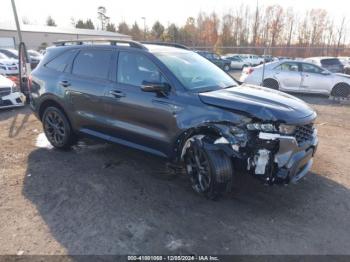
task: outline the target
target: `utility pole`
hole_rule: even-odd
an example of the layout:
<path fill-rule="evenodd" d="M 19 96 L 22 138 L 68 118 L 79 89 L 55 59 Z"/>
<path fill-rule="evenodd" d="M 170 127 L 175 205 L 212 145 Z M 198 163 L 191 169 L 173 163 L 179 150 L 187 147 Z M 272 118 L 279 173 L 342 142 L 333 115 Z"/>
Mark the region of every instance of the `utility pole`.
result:
<path fill-rule="evenodd" d="M 20 26 L 18 18 L 17 11 L 15 3 L 15 0 L 11 0 L 13 12 L 14 13 L 15 21 L 17 29 L 19 41 L 21 44 L 22 40 L 22 36 L 20 28 Z"/>
<path fill-rule="evenodd" d="M 144 40 L 146 40 L 146 17 L 142 17 L 142 18 L 144 22 Z"/>

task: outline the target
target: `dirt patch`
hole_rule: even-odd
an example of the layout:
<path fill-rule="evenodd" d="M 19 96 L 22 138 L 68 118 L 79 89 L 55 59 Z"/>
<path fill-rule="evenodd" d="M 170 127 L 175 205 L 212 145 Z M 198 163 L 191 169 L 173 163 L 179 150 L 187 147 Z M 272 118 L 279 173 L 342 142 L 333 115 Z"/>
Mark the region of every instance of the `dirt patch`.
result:
<path fill-rule="evenodd" d="M 147 154 L 119 146 L 85 140 L 77 145 L 73 150 L 64 152 L 53 149 L 43 142 L 41 123 L 31 114 L 29 108 L 0 111 L 0 254 L 105 254 L 158 253 L 265 254 L 350 254 L 350 107 L 333 102 L 323 97 L 300 96 L 317 110 L 319 117 L 317 121 L 320 143 L 312 172 L 297 185 L 284 187 L 266 187 L 250 177 L 240 177 L 233 193 L 216 202 L 206 200 L 194 193 L 185 177 L 175 177 L 168 174 L 164 162 Z"/>

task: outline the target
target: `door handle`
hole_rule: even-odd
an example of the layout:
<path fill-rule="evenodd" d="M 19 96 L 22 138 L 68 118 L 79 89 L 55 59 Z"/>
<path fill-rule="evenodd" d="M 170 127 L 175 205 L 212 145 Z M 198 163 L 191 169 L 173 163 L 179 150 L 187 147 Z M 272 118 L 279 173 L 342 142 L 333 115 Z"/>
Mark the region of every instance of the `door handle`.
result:
<path fill-rule="evenodd" d="M 116 90 L 111 90 L 110 89 L 109 94 L 117 98 L 125 97 L 125 95 L 122 91 Z"/>
<path fill-rule="evenodd" d="M 63 87 L 68 87 L 72 84 L 70 82 L 66 80 L 63 80 L 58 83 Z"/>

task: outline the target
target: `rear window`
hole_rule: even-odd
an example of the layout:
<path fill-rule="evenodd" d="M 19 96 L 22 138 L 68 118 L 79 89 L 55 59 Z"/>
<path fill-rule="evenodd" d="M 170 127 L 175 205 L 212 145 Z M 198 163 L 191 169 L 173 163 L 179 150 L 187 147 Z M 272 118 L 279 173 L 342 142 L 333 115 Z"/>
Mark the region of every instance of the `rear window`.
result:
<path fill-rule="evenodd" d="M 72 57 L 74 56 L 77 51 L 78 50 L 69 50 L 71 51 L 67 51 L 59 55 L 53 59 L 49 62 L 45 64 L 45 67 L 61 72 L 63 72 L 66 68 L 70 62 Z"/>
<path fill-rule="evenodd" d="M 333 58 L 335 59 L 322 59 L 321 62 L 322 65 L 338 65 L 342 63 L 338 60 L 340 59 Z"/>
<path fill-rule="evenodd" d="M 104 79 L 108 79 L 108 75 L 112 56 L 112 51 L 108 50 L 82 50 L 75 59 L 74 61 L 72 73 L 76 75 L 94 78 Z"/>

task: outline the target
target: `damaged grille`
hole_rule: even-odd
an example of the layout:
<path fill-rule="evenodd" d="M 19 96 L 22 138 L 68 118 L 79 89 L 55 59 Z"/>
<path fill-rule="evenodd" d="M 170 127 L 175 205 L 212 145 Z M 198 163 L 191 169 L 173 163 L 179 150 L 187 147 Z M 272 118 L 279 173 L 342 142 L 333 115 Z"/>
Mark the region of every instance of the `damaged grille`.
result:
<path fill-rule="evenodd" d="M 296 129 L 295 133 L 295 137 L 299 145 L 300 144 L 301 144 L 312 139 L 312 137 L 314 130 L 313 124 L 311 124 L 313 123 L 304 125 L 300 126 L 297 126 Z"/>
<path fill-rule="evenodd" d="M 0 89 L 0 97 L 4 97 L 5 96 L 10 95 L 11 91 L 11 88 L 4 88 Z"/>

